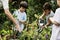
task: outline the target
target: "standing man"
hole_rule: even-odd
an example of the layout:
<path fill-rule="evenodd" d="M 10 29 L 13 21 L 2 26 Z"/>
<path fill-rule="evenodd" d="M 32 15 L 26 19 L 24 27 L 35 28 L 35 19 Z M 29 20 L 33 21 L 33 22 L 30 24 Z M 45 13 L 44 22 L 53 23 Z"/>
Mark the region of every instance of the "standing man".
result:
<path fill-rule="evenodd" d="M 2 5 L 1 8 L 3 6 L 4 11 L 7 17 L 15 24 L 18 31 L 20 31 L 19 26 L 19 24 L 18 24 L 13 16 L 9 10 L 9 0 L 0 0 L 0 5 Z"/>
<path fill-rule="evenodd" d="M 58 3 L 59 8 L 57 8 L 55 13 L 52 19 L 51 17 L 50 20 L 53 24 L 52 28 L 52 32 L 51 39 L 49 40 L 60 40 L 60 0 L 57 0 L 57 5 Z"/>

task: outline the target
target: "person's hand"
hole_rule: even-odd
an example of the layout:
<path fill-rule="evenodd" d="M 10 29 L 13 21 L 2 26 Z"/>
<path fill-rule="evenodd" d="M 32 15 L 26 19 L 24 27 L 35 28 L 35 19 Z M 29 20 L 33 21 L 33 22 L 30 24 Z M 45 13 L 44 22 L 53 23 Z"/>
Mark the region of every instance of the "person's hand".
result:
<path fill-rule="evenodd" d="M 41 29 L 44 29 L 45 27 L 46 26 L 42 26 Z"/>
<path fill-rule="evenodd" d="M 47 25 L 44 25 L 43 27 L 42 25 L 42 29 L 47 28 Z"/>
<path fill-rule="evenodd" d="M 39 19 L 42 19 L 43 20 L 42 16 L 41 15 Z"/>
<path fill-rule="evenodd" d="M 19 31 L 20 33 L 20 28 L 19 24 L 16 24 L 16 28 L 18 32 Z"/>
<path fill-rule="evenodd" d="M 60 26 L 60 24 L 58 23 L 54 24 L 57 26 Z"/>

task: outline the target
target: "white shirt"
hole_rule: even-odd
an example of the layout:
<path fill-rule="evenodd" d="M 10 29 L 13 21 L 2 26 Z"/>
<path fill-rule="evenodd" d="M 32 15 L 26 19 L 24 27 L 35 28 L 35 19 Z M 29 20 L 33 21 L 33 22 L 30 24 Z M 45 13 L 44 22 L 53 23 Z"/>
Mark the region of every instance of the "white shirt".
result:
<path fill-rule="evenodd" d="M 53 24 L 52 33 L 51 39 L 49 40 L 55 40 L 59 39 L 60 40 L 60 26 L 57 26 Z M 60 23 L 60 8 L 58 8 L 55 13 L 53 18 L 56 22 Z"/>
<path fill-rule="evenodd" d="M 0 6 L 1 4 L 0 8 L 1 7 L 3 6 L 4 9 L 9 9 L 9 0 L 0 0 Z"/>
<path fill-rule="evenodd" d="M 22 31 L 24 27 L 24 24 L 20 23 L 19 21 L 21 21 L 25 22 L 27 18 L 26 17 L 26 13 L 24 12 L 20 12 L 20 10 L 17 10 L 13 13 L 18 17 L 16 17 L 18 21 L 20 25 L 20 30 Z"/>
<path fill-rule="evenodd" d="M 56 22 L 60 23 L 60 8 L 58 8 L 55 13 L 54 17 L 53 18 Z"/>
<path fill-rule="evenodd" d="M 60 9 L 59 7 L 56 11 L 54 16 L 53 19 L 60 24 Z M 60 26 L 58 27 L 57 25 L 56 28 L 57 26 L 56 30 L 58 30 L 59 30 L 57 35 L 57 39 L 60 39 Z M 57 29 L 57 28 L 58 28 L 59 29 Z"/>
<path fill-rule="evenodd" d="M 54 12 L 52 10 L 49 15 L 46 16 L 46 22 L 47 22 L 49 18 L 54 16 Z"/>

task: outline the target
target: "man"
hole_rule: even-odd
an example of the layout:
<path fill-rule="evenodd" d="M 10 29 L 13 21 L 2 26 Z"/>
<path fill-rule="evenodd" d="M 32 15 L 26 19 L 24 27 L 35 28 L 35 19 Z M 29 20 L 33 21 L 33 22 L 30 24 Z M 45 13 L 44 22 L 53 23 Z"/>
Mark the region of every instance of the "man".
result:
<path fill-rule="evenodd" d="M 60 0 L 57 0 L 57 5 L 58 3 L 59 8 L 57 8 L 54 16 L 52 17 L 54 18 L 50 18 L 50 20 L 53 24 L 52 32 L 51 39 L 49 40 L 60 40 Z"/>
<path fill-rule="evenodd" d="M 13 16 L 9 10 L 9 0 L 0 0 L 0 4 L 1 6 L 0 7 L 4 6 L 3 7 L 4 11 L 7 17 L 11 20 L 13 20 L 11 21 L 15 24 L 18 31 L 20 30 L 19 27 L 19 23 L 18 25 L 16 21 L 14 17 L 13 19 Z"/>

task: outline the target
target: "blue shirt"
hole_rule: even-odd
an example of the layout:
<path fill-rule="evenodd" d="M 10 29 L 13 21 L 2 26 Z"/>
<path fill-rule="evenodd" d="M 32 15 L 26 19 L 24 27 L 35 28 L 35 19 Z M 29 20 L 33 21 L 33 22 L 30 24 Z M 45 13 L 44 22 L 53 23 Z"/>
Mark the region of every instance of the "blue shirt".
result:
<path fill-rule="evenodd" d="M 26 13 L 24 12 L 20 12 L 20 10 L 16 10 L 16 12 L 15 10 L 13 14 L 16 16 L 16 19 L 20 25 L 21 32 L 23 30 L 24 26 L 24 24 L 19 22 L 20 21 L 25 22 L 27 18 Z"/>

